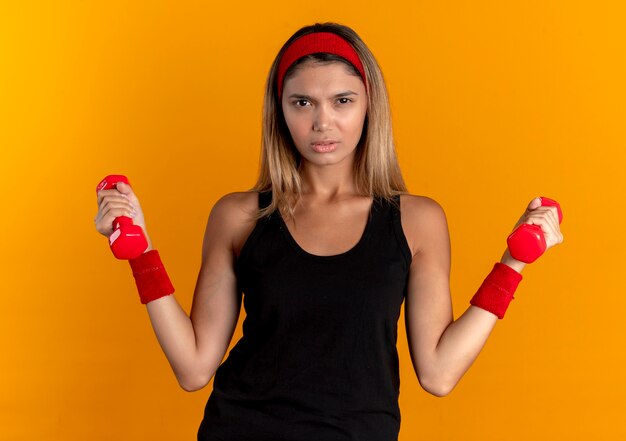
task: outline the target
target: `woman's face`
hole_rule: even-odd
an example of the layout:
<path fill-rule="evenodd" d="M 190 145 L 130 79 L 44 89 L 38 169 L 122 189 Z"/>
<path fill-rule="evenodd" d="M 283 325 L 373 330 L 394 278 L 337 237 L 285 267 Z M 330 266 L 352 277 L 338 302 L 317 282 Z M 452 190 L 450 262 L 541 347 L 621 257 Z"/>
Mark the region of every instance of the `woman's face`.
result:
<path fill-rule="evenodd" d="M 360 78 L 349 73 L 346 66 L 340 62 L 320 65 L 313 62 L 307 62 L 298 68 L 293 76 L 286 80 L 283 87 L 282 106 L 286 122 L 295 145 L 304 160 L 317 165 L 335 164 L 347 160 L 352 161 L 358 143 L 361 137 L 367 109 L 367 99 L 364 84 Z"/>

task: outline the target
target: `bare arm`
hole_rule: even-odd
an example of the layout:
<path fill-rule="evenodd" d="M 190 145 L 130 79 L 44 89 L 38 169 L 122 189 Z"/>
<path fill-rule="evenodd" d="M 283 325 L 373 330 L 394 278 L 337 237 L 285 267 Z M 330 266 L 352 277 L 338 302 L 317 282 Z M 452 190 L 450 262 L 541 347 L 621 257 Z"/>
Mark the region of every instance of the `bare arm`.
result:
<path fill-rule="evenodd" d="M 478 307 L 471 306 L 454 322 L 449 284 L 450 270 L 450 243 L 447 223 L 444 212 L 440 205 L 428 198 L 413 201 L 413 207 L 407 206 L 407 218 L 413 213 L 416 219 L 408 226 L 419 238 L 419 248 L 414 255 L 410 270 L 408 292 L 405 307 L 405 318 L 411 356 L 418 379 L 424 389 L 436 396 L 445 396 L 450 392 L 473 363 L 484 346 L 497 321 L 497 316 Z M 501 261 L 520 272 L 524 264 L 513 259 L 505 252 Z"/>
<path fill-rule="evenodd" d="M 190 317 L 186 314 L 173 295 L 160 298 L 147 304 L 147 310 L 157 338 L 182 388 L 187 391 L 194 391 L 202 388 L 210 381 L 221 362 L 231 341 L 240 311 L 241 299 L 237 292 L 234 270 L 234 261 L 233 244 L 236 238 L 250 230 L 253 226 L 242 209 L 242 203 L 252 200 L 248 193 L 233 193 L 223 197 L 214 205 L 208 220 L 202 247 L 202 261 L 195 289 Z"/>
<path fill-rule="evenodd" d="M 250 215 L 258 207 L 258 194 L 254 192 L 240 192 L 226 195 L 215 204 L 207 222 L 202 249 L 202 262 L 195 289 L 191 313 L 189 318 L 172 294 L 150 302 L 146 306 L 156 336 L 182 388 L 188 391 L 200 389 L 210 381 L 222 360 L 232 337 L 239 315 L 241 300 L 237 292 L 234 270 L 235 246 L 240 247 L 256 224 Z M 148 241 L 147 251 L 153 249 L 147 230 L 142 208 L 132 188 L 122 182 L 117 182 L 117 189 L 101 190 L 97 193 L 98 212 L 94 220 L 97 231 L 109 239 L 113 231 L 113 220 L 120 216 L 132 216 L 134 224 L 141 226 Z"/>

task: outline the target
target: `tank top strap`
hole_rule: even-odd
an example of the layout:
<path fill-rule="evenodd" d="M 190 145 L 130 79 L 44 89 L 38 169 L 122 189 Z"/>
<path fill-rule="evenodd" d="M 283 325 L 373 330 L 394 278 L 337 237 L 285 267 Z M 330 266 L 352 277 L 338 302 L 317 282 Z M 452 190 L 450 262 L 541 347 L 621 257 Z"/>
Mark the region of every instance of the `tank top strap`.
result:
<path fill-rule="evenodd" d="M 411 250 L 402 227 L 401 218 L 401 204 L 400 193 L 393 196 L 394 205 L 393 203 L 388 204 L 392 220 L 393 229 L 402 253 L 406 262 L 410 267 L 412 260 Z"/>
<path fill-rule="evenodd" d="M 266 207 L 270 205 L 272 200 L 272 190 L 268 190 L 263 192 L 259 192 L 259 208 L 261 209 Z"/>
<path fill-rule="evenodd" d="M 257 220 L 255 226 L 244 243 L 240 252 L 240 254 L 236 261 L 235 270 L 238 271 L 240 266 L 246 259 L 249 253 L 255 246 L 259 240 L 262 232 L 273 215 L 267 216 Z M 260 210 L 270 205 L 272 197 L 272 192 L 270 190 L 262 192 L 258 192 L 258 206 Z"/>

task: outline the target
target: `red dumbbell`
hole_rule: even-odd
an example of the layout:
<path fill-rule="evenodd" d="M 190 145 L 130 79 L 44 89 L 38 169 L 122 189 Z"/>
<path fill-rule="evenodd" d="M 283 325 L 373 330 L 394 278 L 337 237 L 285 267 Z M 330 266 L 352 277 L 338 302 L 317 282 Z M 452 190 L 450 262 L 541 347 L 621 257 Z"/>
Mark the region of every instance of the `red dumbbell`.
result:
<path fill-rule="evenodd" d="M 507 239 L 507 242 L 510 255 L 515 259 L 527 263 L 532 263 L 544 253 L 547 246 L 543 232 L 539 225 L 521 224 L 510 235 Z M 556 206 L 558 211 L 559 225 L 562 221 L 563 216 L 559 203 L 546 197 L 541 197 L 541 206 Z"/>
<path fill-rule="evenodd" d="M 140 256 L 146 249 L 148 245 L 143 229 L 138 225 L 134 225 L 132 219 L 126 216 L 119 216 L 113 220 L 113 232 L 109 238 L 109 245 L 115 257 L 119 259 L 129 260 Z M 123 182 L 130 185 L 128 179 L 123 175 L 108 175 L 96 186 L 96 192 L 103 190 L 115 189 L 118 182 Z"/>

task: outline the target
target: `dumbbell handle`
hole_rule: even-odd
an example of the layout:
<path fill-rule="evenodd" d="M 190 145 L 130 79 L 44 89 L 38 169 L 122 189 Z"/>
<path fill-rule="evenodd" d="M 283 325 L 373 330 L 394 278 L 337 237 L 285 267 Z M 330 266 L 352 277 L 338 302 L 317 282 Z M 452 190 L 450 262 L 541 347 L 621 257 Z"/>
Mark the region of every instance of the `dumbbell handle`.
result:
<path fill-rule="evenodd" d="M 543 231 L 539 225 L 521 224 L 513 231 L 507 239 L 507 243 L 510 255 L 515 259 L 527 263 L 532 263 L 544 253 L 547 246 Z M 559 203 L 546 197 L 541 197 L 541 206 L 556 206 L 558 211 L 559 223 L 563 222 L 562 221 L 563 216 Z"/>

